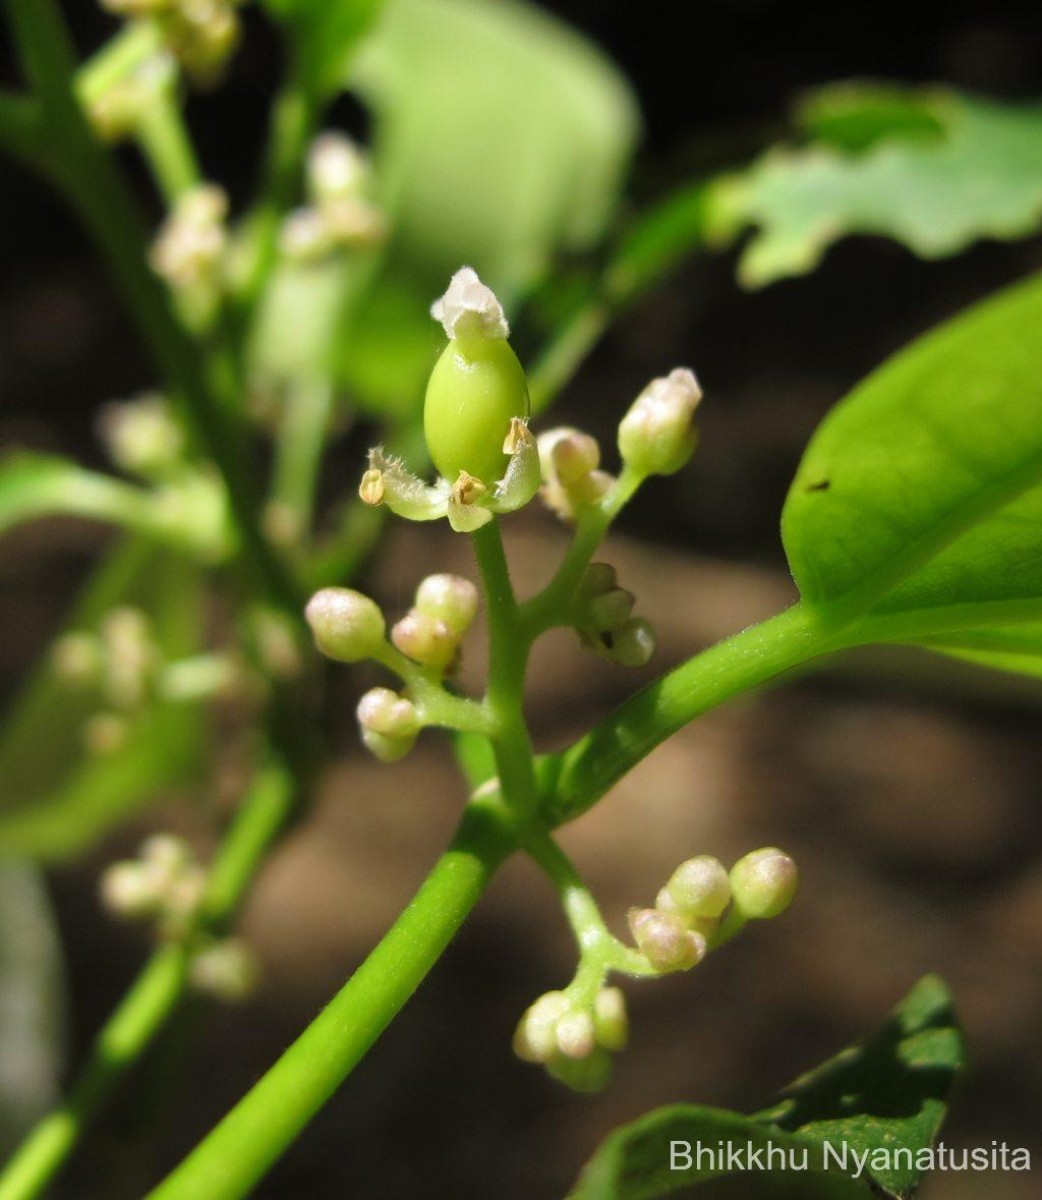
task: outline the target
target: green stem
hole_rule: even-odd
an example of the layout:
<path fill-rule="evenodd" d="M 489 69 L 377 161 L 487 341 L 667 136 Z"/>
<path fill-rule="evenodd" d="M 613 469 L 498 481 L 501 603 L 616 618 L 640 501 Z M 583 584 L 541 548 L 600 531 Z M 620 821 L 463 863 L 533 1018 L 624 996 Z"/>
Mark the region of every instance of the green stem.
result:
<path fill-rule="evenodd" d="M 198 932 L 220 929 L 232 916 L 270 846 L 292 811 L 296 796 L 296 786 L 289 766 L 277 758 L 261 769 L 253 783 L 210 870 L 199 923 L 184 939 L 157 949 L 96 1038 L 87 1061 L 62 1104 L 39 1123 L 0 1173 L 0 1200 L 32 1200 L 48 1185 L 111 1095 L 171 1017 L 186 992 L 189 970 Z"/>
<path fill-rule="evenodd" d="M 286 396 L 285 409 L 278 436 L 272 501 L 297 543 L 308 534 L 311 525 L 322 453 L 333 408 L 334 390 L 332 378 L 328 376 L 297 379 Z"/>
<path fill-rule="evenodd" d="M 248 1194 L 333 1094 L 427 975 L 483 892 L 492 874 L 515 845 L 505 816 L 491 805 L 471 802 L 452 843 L 400 917 L 346 985 L 255 1086 L 193 1152 L 150 1196 L 148 1200 L 235 1200 Z"/>
<path fill-rule="evenodd" d="M 518 814 L 533 814 L 537 801 L 537 788 L 534 767 L 534 753 L 522 710 L 524 681 L 530 643 L 521 627 L 519 610 L 510 579 L 498 522 L 493 520 L 476 531 L 472 537 L 484 589 L 489 632 L 489 682 L 486 703 L 497 728 L 492 740 L 503 800 Z"/>
<path fill-rule="evenodd" d="M 845 645 L 843 635 L 824 630 L 798 605 L 703 652 L 631 697 L 571 748 L 541 762 L 539 772 L 543 812 L 550 825 L 559 825 L 582 814 L 666 738 L 708 710 L 814 658 Z"/>
<path fill-rule="evenodd" d="M 42 147 L 45 141 L 42 109 L 33 98 L 16 94 L 0 93 L 0 147 L 10 155 L 37 169 L 41 168 L 43 161 Z"/>
<path fill-rule="evenodd" d="M 165 201 L 172 207 L 182 195 L 199 185 L 202 180 L 202 172 L 176 100 L 175 79 L 159 82 L 136 122 L 136 137 Z"/>

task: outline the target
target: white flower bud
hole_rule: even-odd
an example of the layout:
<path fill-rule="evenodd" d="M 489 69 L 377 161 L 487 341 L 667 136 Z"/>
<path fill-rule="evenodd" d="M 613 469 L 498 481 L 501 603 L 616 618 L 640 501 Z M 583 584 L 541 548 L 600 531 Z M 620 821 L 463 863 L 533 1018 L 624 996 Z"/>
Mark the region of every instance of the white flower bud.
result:
<path fill-rule="evenodd" d="M 112 914 L 129 919 L 151 918 L 157 915 L 163 903 L 163 891 L 155 875 L 144 864 L 134 861 L 121 861 L 108 866 L 101 875 L 100 889 L 103 906 Z"/>
<path fill-rule="evenodd" d="M 653 909 L 632 909 L 629 914 L 629 925 L 636 944 L 654 969 L 662 973 L 687 970 L 696 965 L 704 957 L 707 947 L 705 938 L 693 931 L 687 929 L 680 917 Z"/>
<path fill-rule="evenodd" d="M 310 263 L 321 259 L 331 250 L 333 241 L 328 224 L 323 216 L 317 209 L 310 207 L 298 207 L 286 215 L 279 231 L 279 246 L 282 253 L 288 258 L 298 263 Z"/>
<path fill-rule="evenodd" d="M 450 574 L 436 574 L 425 578 L 417 588 L 415 609 L 425 616 L 440 620 L 459 636 L 465 633 L 474 620 L 478 605 L 478 590 L 472 582 L 459 576 Z"/>
<path fill-rule="evenodd" d="M 320 206 L 328 202 L 341 200 L 357 195 L 367 182 L 370 172 L 366 155 L 352 139 L 336 131 L 326 131 L 316 137 L 309 151 L 307 163 L 307 180 L 309 191 L 316 204 Z"/>
<path fill-rule="evenodd" d="M 373 245 L 383 240 L 389 230 L 386 216 L 372 204 L 360 198 L 350 198 L 328 203 L 321 208 L 321 214 L 332 243 L 345 247 Z"/>
<path fill-rule="evenodd" d="M 558 1054 L 556 1030 L 559 1020 L 568 1012 L 569 1001 L 563 992 L 553 991 L 545 994 L 535 1001 L 524 1013 L 515 1032 L 513 1046 L 518 1057 L 525 1061 L 537 1063 L 547 1063 Z"/>
<path fill-rule="evenodd" d="M 192 960 L 189 972 L 189 979 L 194 989 L 229 1003 L 239 1003 L 246 999 L 254 992 L 259 978 L 260 970 L 255 954 L 247 943 L 237 938 L 227 938 L 216 942 L 200 951 Z"/>
<path fill-rule="evenodd" d="M 81 686 L 98 682 L 103 674 L 104 654 L 101 642 L 95 635 L 81 631 L 75 631 L 64 635 L 57 640 L 51 652 L 51 661 L 54 672 L 67 684 Z"/>
<path fill-rule="evenodd" d="M 185 193 L 177 202 L 173 211 L 161 228 L 152 249 L 151 262 L 155 271 L 176 288 L 190 288 L 202 285 L 213 286 L 218 282 L 219 269 L 227 244 L 227 231 L 224 223 L 228 207 L 227 196 L 221 188 L 211 184 L 202 184 Z"/>
<path fill-rule="evenodd" d="M 685 918 L 719 918 L 731 899 L 731 888 L 727 871 L 716 857 L 701 855 L 688 860 L 676 868 L 663 890 L 671 898 L 677 912 Z"/>
<path fill-rule="evenodd" d="M 431 316 L 441 323 L 448 339 L 452 341 L 474 337 L 504 339 L 509 337 L 509 327 L 502 308 L 494 292 L 482 282 L 471 267 L 463 267 L 452 276 L 447 291 L 431 307 Z"/>
<path fill-rule="evenodd" d="M 98 433 L 112 461 L 126 472 L 148 478 L 163 476 L 178 462 L 184 450 L 184 437 L 180 427 L 173 417 L 164 397 L 156 393 L 146 393 L 130 401 L 108 403 L 101 409 L 97 424 Z"/>
<path fill-rule="evenodd" d="M 350 663 L 360 661 L 376 654 L 384 643 L 386 628 L 384 617 L 378 605 L 370 598 L 352 589 L 332 587 L 318 591 L 308 603 L 305 614 L 320 652 L 332 660 Z"/>
<path fill-rule="evenodd" d="M 102 623 L 101 638 L 104 647 L 105 687 L 109 699 L 116 708 L 127 710 L 138 708 L 144 703 L 159 663 L 159 650 L 152 638 L 151 623 L 142 611 L 130 607 L 120 607 L 111 611 Z"/>
<path fill-rule="evenodd" d="M 553 442 L 550 454 L 553 471 L 559 483 L 567 489 L 579 482 L 600 466 L 600 449 L 596 440 L 590 435 L 576 431 L 558 438 Z"/>
<path fill-rule="evenodd" d="M 677 368 L 666 377 L 655 379 L 644 389 L 620 424 L 618 432 L 618 445 L 623 461 L 642 475 L 670 475 L 683 467 L 695 449 L 697 438 L 692 416 L 703 394 L 694 375 L 687 368 Z"/>
<path fill-rule="evenodd" d="M 593 1017 L 597 1043 L 605 1049 L 615 1052 L 623 1050 L 628 1045 L 629 1027 L 625 996 L 619 987 L 603 987 L 596 997 Z"/>
<path fill-rule="evenodd" d="M 425 614 L 413 608 L 408 614 L 395 624 L 391 633 L 393 643 L 402 654 L 423 666 L 438 670 L 445 670 L 455 662 L 459 646 L 459 635 L 444 621 Z"/>
<path fill-rule="evenodd" d="M 556 1039 L 558 1050 L 565 1056 L 572 1059 L 581 1059 L 587 1057 L 596 1047 L 596 1035 L 593 1017 L 586 1011 L 578 1010 L 567 1013 L 558 1020 L 556 1028 Z"/>
<path fill-rule="evenodd" d="M 746 855 L 733 866 L 729 875 L 735 910 L 748 919 L 764 919 L 778 916 L 788 908 L 796 892 L 799 880 L 797 866 L 793 859 L 777 848 L 769 847 L 756 850 Z"/>
<path fill-rule="evenodd" d="M 608 656 L 613 661 L 624 666 L 636 668 L 645 666 L 653 656 L 656 646 L 656 639 L 653 627 L 643 618 L 630 618 L 620 628 L 605 635 L 605 643 L 608 647 Z"/>
<path fill-rule="evenodd" d="M 420 719 L 411 701 L 388 688 L 378 687 L 367 692 L 360 700 L 357 709 L 357 717 L 363 729 L 394 738 L 414 736 L 420 730 Z"/>
<path fill-rule="evenodd" d="M 610 1081 L 612 1070 L 611 1057 L 605 1049 L 597 1046 L 589 1055 L 580 1059 L 573 1059 L 562 1055 L 551 1060 L 546 1065 L 549 1074 L 573 1090 L 582 1093 L 591 1093 L 601 1091 Z"/>

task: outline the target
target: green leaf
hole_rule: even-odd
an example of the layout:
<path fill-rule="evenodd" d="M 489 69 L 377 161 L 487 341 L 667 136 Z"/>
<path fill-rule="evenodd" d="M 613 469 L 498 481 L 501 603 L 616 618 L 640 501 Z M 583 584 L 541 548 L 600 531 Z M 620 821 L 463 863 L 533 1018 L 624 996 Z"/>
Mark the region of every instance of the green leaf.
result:
<path fill-rule="evenodd" d="M 1013 239 L 1036 230 L 1042 218 L 1042 105 L 1002 105 L 939 89 L 909 94 L 903 106 L 895 88 L 881 93 L 875 84 L 856 101 L 854 88 L 803 108 L 811 130 L 830 144 L 771 150 L 735 184 L 732 200 L 736 213 L 758 228 L 742 256 L 739 275 L 748 286 L 761 286 L 781 277 L 813 270 L 830 244 L 853 233 L 893 237 L 926 259 L 956 253 L 982 237 Z M 838 146 L 868 148 L 859 154 L 846 152 Z"/>
<path fill-rule="evenodd" d="M 0 536 L 22 522 L 43 517 L 63 515 L 107 522 L 145 533 L 154 539 L 213 558 L 220 556 L 225 547 L 223 500 L 213 488 L 197 480 L 186 486 L 151 491 L 82 467 L 64 458 L 18 450 L 0 462 Z"/>
<path fill-rule="evenodd" d="M 7 862 L 0 865 L 0 1155 L 6 1157 L 39 1118 L 53 1106 L 59 1094 L 64 1035 L 64 985 L 61 950 L 41 875 L 27 863 Z"/>
<path fill-rule="evenodd" d="M 54 859 L 72 855 L 165 787 L 194 777 L 205 742 L 199 705 L 155 700 L 128 718 L 127 734 L 119 748 L 104 754 L 87 752 L 84 740 L 84 723 L 106 707 L 95 688 L 71 686 L 59 677 L 49 659 L 42 664 L 15 702 L 0 732 L 0 854 Z M 121 545 L 95 574 L 78 603 L 67 630 L 94 630 L 102 617 L 117 605 L 135 605 L 151 618 L 154 635 L 167 658 L 184 658 L 197 651 L 201 625 L 201 571 L 183 558 L 136 539 Z"/>
<path fill-rule="evenodd" d="M 1042 623 L 1024 622 L 1004 628 L 980 629 L 937 637 L 917 639 L 920 645 L 983 667 L 995 670 L 1042 678 Z"/>
<path fill-rule="evenodd" d="M 601 237 L 614 208 L 620 183 L 632 152 L 639 120 L 628 84 L 598 51 L 562 24 L 535 7 L 511 0 L 390 0 L 354 64 L 352 80 L 373 112 L 375 159 L 382 201 L 390 217 L 392 235 L 381 270 L 354 306 L 343 340 L 342 374 L 358 398 L 377 410 L 411 411 L 441 339 L 428 309 L 458 267 L 471 264 L 509 307 L 549 268 L 558 252 L 587 249 Z"/>
<path fill-rule="evenodd" d="M 908 640 L 977 625 L 990 626 L 1042 617 L 1042 280 L 1036 277 L 975 307 L 909 346 L 872 374 L 829 414 L 814 436 L 801 463 L 785 505 L 781 527 L 791 569 L 807 606 L 828 622 L 842 624 L 871 609 L 890 635 Z"/>
<path fill-rule="evenodd" d="M 808 1170 L 829 1172 L 870 1183 L 876 1195 L 904 1200 L 918 1187 L 946 1112 L 948 1092 L 964 1060 L 964 1047 L 944 983 L 930 975 L 918 983 L 873 1038 L 851 1047 L 794 1082 L 776 1106 L 752 1116 L 692 1105 L 676 1105 L 659 1109 L 609 1135 L 587 1165 L 569 1200 L 651 1200 L 742 1168 L 793 1171 L 802 1165 L 805 1152 Z M 698 1158 L 693 1152 L 691 1166 L 671 1170 L 671 1142 L 723 1152 Z M 747 1148 L 761 1153 L 749 1160 Z M 729 1147 L 736 1155 L 728 1161 Z"/>
<path fill-rule="evenodd" d="M 931 90 L 915 90 L 884 82 L 856 82 L 833 83 L 804 95 L 796 106 L 795 118 L 799 127 L 812 141 L 827 144 L 847 152 L 862 152 L 885 139 L 898 138 L 904 140 L 938 140 L 945 135 L 945 126 L 940 116 L 948 93 Z"/>

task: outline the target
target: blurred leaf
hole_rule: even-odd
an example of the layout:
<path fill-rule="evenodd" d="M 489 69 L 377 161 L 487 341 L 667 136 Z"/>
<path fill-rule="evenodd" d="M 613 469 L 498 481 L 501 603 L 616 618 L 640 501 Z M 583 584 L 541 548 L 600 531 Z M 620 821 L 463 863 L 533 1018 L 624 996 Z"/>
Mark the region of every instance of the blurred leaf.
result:
<path fill-rule="evenodd" d="M 924 1172 L 915 1166 L 918 1153 L 932 1147 L 947 1111 L 946 1097 L 963 1062 L 964 1049 L 945 984 L 930 975 L 919 982 L 870 1041 L 851 1047 L 794 1082 L 777 1105 L 753 1116 L 690 1105 L 676 1105 L 659 1109 L 609 1135 L 587 1165 L 569 1200 L 650 1200 L 729 1173 L 725 1160 L 728 1146 L 745 1156 L 747 1147 L 762 1150 L 761 1163 L 768 1164 L 767 1147 L 795 1156 L 799 1165 L 806 1150 L 810 1168 L 853 1176 L 862 1164 L 862 1178 L 878 1195 L 904 1200 L 915 1191 Z M 700 1165 L 693 1154 L 691 1168 L 671 1169 L 671 1145 L 674 1141 L 724 1151 L 712 1165 L 707 1154 Z M 836 1160 L 847 1147 L 847 1170 Z M 893 1154 L 900 1147 L 908 1156 Z"/>
<path fill-rule="evenodd" d="M 628 84 L 596 49 L 548 14 L 516 0 L 390 0 L 355 62 L 352 79 L 374 115 L 374 149 L 382 201 L 390 216 L 393 234 L 374 286 L 359 299 L 342 345 L 344 375 L 361 399 L 377 409 L 411 409 L 441 341 L 428 309 L 461 264 L 473 265 L 509 306 L 548 269 L 558 251 L 587 249 L 603 234 L 634 145 L 639 118 Z"/>
<path fill-rule="evenodd" d="M 64 986 L 60 947 L 40 873 L 28 863 L 6 862 L 0 865 L 0 1155 L 6 1156 L 58 1097 L 63 1050 Z"/>
<path fill-rule="evenodd" d="M 195 494 L 172 486 L 163 491 L 152 491 L 85 468 L 61 457 L 20 451 L 5 457 L 0 466 L 0 535 L 23 521 L 49 516 L 64 515 L 109 522 L 208 557 L 217 557 L 224 547 L 222 497 L 211 488 L 195 489 Z"/>
<path fill-rule="evenodd" d="M 806 604 L 829 622 L 843 622 L 865 612 L 888 618 L 934 612 L 948 629 L 974 625 L 1001 625 L 1042 615 L 1042 279 L 1036 277 L 975 307 L 913 343 L 876 370 L 825 418 L 805 453 L 785 505 L 781 527 L 790 565 Z M 937 636 L 937 629 L 924 629 L 920 636 Z"/>
<path fill-rule="evenodd" d="M 378 15 L 385 0 L 262 0 L 263 5 L 273 17 L 287 25 L 292 32 L 300 75 L 320 98 L 327 98 L 343 88 L 345 75 L 353 52 Z"/>
<path fill-rule="evenodd" d="M 921 645 L 985 668 L 1042 678 L 1042 624 L 1025 622 L 1004 628 L 988 629 L 974 629 L 963 633 L 919 640 Z"/>
<path fill-rule="evenodd" d="M 53 859 L 73 854 L 136 808 L 152 800 L 158 790 L 194 776 L 206 742 L 199 707 L 195 704 L 154 701 L 129 718 L 126 736 L 120 747 L 102 755 L 85 750 L 84 723 L 106 706 L 95 688 L 71 686 L 59 677 L 48 659 L 42 664 L 14 704 L 0 732 L 0 853 Z M 167 658 L 184 658 L 197 651 L 201 630 L 201 571 L 187 560 L 143 541 L 131 540 L 118 547 L 95 573 L 77 605 L 68 630 L 94 630 L 102 617 L 117 605 L 136 605 L 151 618 L 154 635 Z"/>
<path fill-rule="evenodd" d="M 757 227 L 740 263 L 740 277 L 748 286 L 761 286 L 783 276 L 808 272 L 816 266 L 829 245 L 850 233 L 875 234 L 895 238 L 925 259 L 956 253 L 981 237 L 1013 239 L 1036 230 L 1042 217 L 1042 106 L 998 104 L 939 89 L 908 93 L 907 107 L 900 105 L 897 90 L 872 86 L 860 95 L 848 84 L 840 106 L 835 92 L 803 109 L 810 128 L 832 144 L 771 150 L 735 183 L 731 200 L 735 213 Z M 931 117 L 940 133 L 928 137 Z M 861 154 L 836 149 L 866 146 Z"/>
<path fill-rule="evenodd" d="M 935 109 L 942 107 L 947 93 L 930 90 L 911 89 L 886 82 L 856 81 L 828 85 L 806 94 L 798 103 L 795 114 L 796 123 L 812 141 L 827 144 L 848 152 L 864 151 L 883 139 L 898 138 L 902 140 L 937 140 L 945 135 L 945 125 Z"/>

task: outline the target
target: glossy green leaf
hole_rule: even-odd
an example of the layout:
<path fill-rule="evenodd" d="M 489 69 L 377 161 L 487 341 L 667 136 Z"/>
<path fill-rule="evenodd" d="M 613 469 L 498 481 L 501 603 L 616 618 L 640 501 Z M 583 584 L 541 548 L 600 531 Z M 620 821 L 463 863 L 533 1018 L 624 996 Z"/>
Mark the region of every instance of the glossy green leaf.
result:
<path fill-rule="evenodd" d="M 873 617 L 887 618 L 893 636 L 931 636 L 973 625 L 997 625 L 1042 614 L 1042 282 L 1036 277 L 977 306 L 908 347 L 873 373 L 830 413 L 811 440 L 786 501 L 781 528 L 790 565 L 806 604 L 826 621 L 841 624 L 871 609 Z"/>
<path fill-rule="evenodd" d="M 982 237 L 1013 239 L 1036 230 L 1042 221 L 1042 106 L 998 104 L 940 89 L 911 94 L 903 106 L 894 88 L 880 95 L 878 85 L 870 85 L 858 104 L 849 85 L 845 102 L 827 99 L 807 116 L 812 131 L 833 144 L 771 150 L 734 184 L 732 202 L 736 213 L 758 228 L 741 259 L 740 276 L 748 286 L 761 286 L 780 277 L 812 271 L 830 244 L 849 234 L 875 234 L 894 238 L 924 258 L 956 253 Z M 860 154 L 837 148 L 842 143 L 869 147 Z"/>
<path fill-rule="evenodd" d="M 1035 622 L 1023 622 L 1003 628 L 988 629 L 984 628 L 933 638 L 918 638 L 920 645 L 986 668 L 1029 676 L 1042 679 L 1042 624 Z"/>
<path fill-rule="evenodd" d="M 219 495 L 205 483 L 193 493 L 186 489 L 149 490 L 85 468 L 61 457 L 20 451 L 7 456 L 0 464 L 0 536 L 21 522 L 48 516 L 71 516 L 111 523 L 147 534 L 152 538 L 211 558 L 219 556 L 225 544 L 223 505 Z"/>
<path fill-rule="evenodd" d="M 38 1119 L 54 1104 L 59 1094 L 64 1038 L 64 982 L 61 950 L 42 877 L 31 864 L 13 861 L 0 864 L 0 1156 L 6 1157 Z"/>
<path fill-rule="evenodd" d="M 74 854 L 127 814 L 153 799 L 159 790 L 195 776 L 205 744 L 199 705 L 155 700 L 129 719 L 127 735 L 119 748 L 100 755 L 86 750 L 84 724 L 105 706 L 95 688 L 71 686 L 57 675 L 49 658 L 42 663 L 9 712 L 0 733 L 0 854 L 54 859 Z M 155 636 L 167 658 L 184 658 L 197 651 L 201 627 L 200 571 L 186 560 L 143 541 L 130 541 L 119 547 L 93 577 L 78 604 L 67 629 L 92 630 L 115 605 L 135 605 L 151 617 Z"/>
<path fill-rule="evenodd" d="M 773 1166 L 787 1175 L 800 1168 L 856 1178 L 876 1195 L 904 1200 L 918 1187 L 946 1112 L 948 1092 L 963 1062 L 963 1044 L 945 984 L 931 975 L 920 981 L 876 1034 L 863 1044 L 853 1046 L 794 1082 L 777 1105 L 752 1116 L 691 1105 L 677 1105 L 659 1109 L 609 1135 L 587 1165 L 569 1200 L 651 1200 L 739 1170 L 763 1171 Z M 723 1152 L 686 1161 L 671 1162 L 671 1142 Z M 856 1194 L 869 1194 L 863 1185 Z"/>

